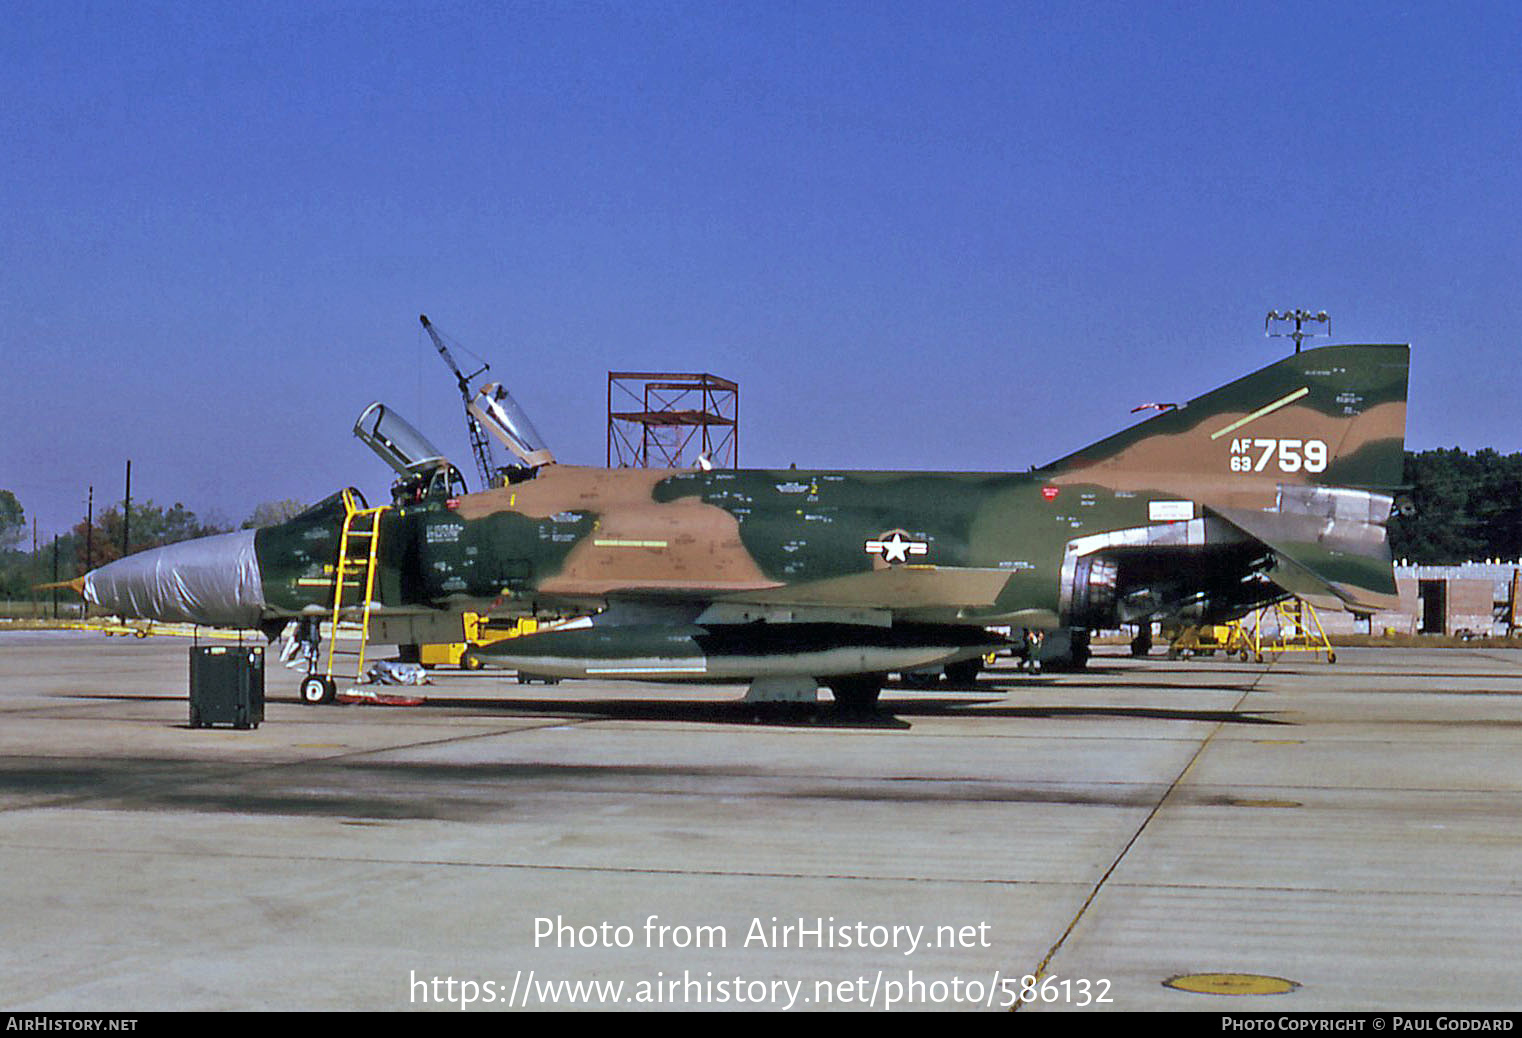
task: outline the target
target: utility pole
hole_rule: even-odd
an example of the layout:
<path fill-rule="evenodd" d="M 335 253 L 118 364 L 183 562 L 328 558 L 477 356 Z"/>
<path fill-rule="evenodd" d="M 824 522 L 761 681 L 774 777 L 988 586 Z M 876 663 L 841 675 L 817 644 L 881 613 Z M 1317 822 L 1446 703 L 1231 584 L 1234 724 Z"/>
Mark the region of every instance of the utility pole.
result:
<path fill-rule="evenodd" d="M 131 467 L 132 463 L 129 458 L 126 463 L 126 478 L 124 508 L 123 513 L 122 557 L 126 557 L 129 552 L 129 541 L 131 494 Z"/>
<path fill-rule="evenodd" d="M 52 616 L 55 621 L 58 617 L 58 592 L 56 587 L 59 577 L 59 561 L 58 538 L 56 534 L 53 539 L 53 560 L 52 579 L 54 586 L 52 590 Z"/>
<path fill-rule="evenodd" d="M 1289 337 L 1295 340 L 1295 352 L 1300 354 L 1302 339 L 1323 335 L 1330 336 L 1330 318 L 1325 310 L 1314 313 L 1304 310 L 1297 309 L 1281 311 L 1270 310 L 1265 319 L 1265 334 L 1269 337 Z M 1294 332 L 1271 330 L 1273 322 L 1285 323 L 1294 321 Z M 1317 322 L 1325 325 L 1326 330 L 1321 332 L 1303 330 L 1304 322 Z"/>
<path fill-rule="evenodd" d="M 85 572 L 89 572 L 93 567 L 93 485 L 90 484 L 87 508 L 87 520 L 86 539 L 87 545 L 85 565 Z"/>

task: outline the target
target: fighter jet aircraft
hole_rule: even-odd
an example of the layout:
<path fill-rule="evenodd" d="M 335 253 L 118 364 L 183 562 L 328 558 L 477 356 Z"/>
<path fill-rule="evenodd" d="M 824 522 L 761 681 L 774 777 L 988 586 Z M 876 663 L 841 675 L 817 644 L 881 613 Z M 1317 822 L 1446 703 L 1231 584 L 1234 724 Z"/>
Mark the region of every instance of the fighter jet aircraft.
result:
<path fill-rule="evenodd" d="M 754 698 L 813 698 L 822 683 L 843 706 L 871 707 L 887 673 L 941 666 L 965 678 L 984 654 L 1009 644 L 1007 631 L 1087 631 L 1166 618 L 1219 623 L 1291 594 L 1366 614 L 1394 606 L 1395 584 L 1384 530 L 1402 474 L 1409 349 L 1401 345 L 1346 345 L 1299 352 L 1041 468 L 1019 473 L 599 469 L 557 464 L 520 421 L 515 451 L 524 463 L 504 486 L 464 494 L 455 468 L 375 421 L 369 432 L 397 450 L 396 468 L 406 476 L 378 520 L 372 617 L 402 640 L 457 641 L 464 610 L 499 616 L 581 616 L 583 620 L 472 650 L 475 661 L 554 677 L 750 682 Z M 284 524 L 173 545 L 121 559 L 86 575 L 83 592 L 100 610 L 125 616 L 278 630 L 293 619 L 332 616 L 344 525 L 358 497 L 338 493 Z M 309 701 L 331 698 L 333 685 L 315 674 L 302 688 Z M 471 412 L 492 412 L 489 398 Z"/>

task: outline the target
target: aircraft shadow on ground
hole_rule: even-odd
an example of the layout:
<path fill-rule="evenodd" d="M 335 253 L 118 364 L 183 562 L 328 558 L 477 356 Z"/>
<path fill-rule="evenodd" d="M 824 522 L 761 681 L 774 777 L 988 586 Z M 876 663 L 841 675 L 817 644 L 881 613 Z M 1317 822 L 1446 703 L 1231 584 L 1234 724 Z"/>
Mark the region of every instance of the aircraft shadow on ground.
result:
<path fill-rule="evenodd" d="M 628 800 L 656 796 L 649 809 L 659 811 L 674 797 L 716 798 L 746 805 L 737 816 L 765 825 L 768 811 L 758 803 L 795 803 L 834 800 L 860 804 L 1037 804 L 1132 808 L 1152 806 L 1162 791 L 1153 783 L 1071 787 L 1058 783 L 1011 782 L 985 776 L 950 776 L 799 773 L 742 760 L 719 764 L 631 764 L 563 763 L 528 760 L 458 761 L 363 759 L 313 759 L 269 765 L 163 759 L 0 758 L 0 795 L 32 798 L 31 808 L 156 812 L 199 812 L 334 818 L 348 825 L 419 819 L 479 822 L 500 819 L 547 820 L 563 826 L 564 796 L 613 794 Z"/>
<path fill-rule="evenodd" d="M 1071 718 L 1096 717 L 1143 720 L 1179 720 L 1234 724 L 1289 725 L 1294 723 L 1254 713 L 1228 711 L 1145 707 L 1008 705 L 997 695 L 974 699 L 969 696 L 986 690 L 962 690 L 956 699 L 936 699 L 933 693 L 921 692 L 918 700 L 885 699 L 872 712 L 842 711 L 826 698 L 815 704 L 751 704 L 741 701 L 709 702 L 646 700 L 586 700 L 552 699 L 471 700 L 428 697 L 426 706 L 514 715 L 532 714 L 588 720 L 621 720 L 727 724 L 849 728 L 908 729 L 910 717 Z"/>
<path fill-rule="evenodd" d="M 1053 719 L 1068 718 L 1102 718 L 1146 721 L 1175 720 L 1231 724 L 1285 726 L 1294 723 L 1256 712 L 1136 706 L 1009 704 L 999 685 L 949 687 L 935 691 L 915 689 L 915 700 L 888 697 L 873 711 L 840 710 L 825 696 L 816 704 L 754 704 L 739 700 L 714 702 L 673 699 L 578 699 L 566 697 L 480 699 L 427 695 L 423 705 L 411 707 L 361 707 L 365 715 L 397 711 L 445 709 L 511 716 L 542 716 L 574 720 L 613 720 L 758 726 L 898 730 L 912 728 L 909 718 L 968 717 Z M 185 701 L 178 696 L 75 693 L 67 698 L 132 702 Z M 338 720 L 357 708 L 343 705 L 312 706 L 313 718 Z M 1167 688 L 1200 691 L 1199 686 L 1152 686 L 1148 689 Z M 1213 687 L 1212 691 L 1238 691 Z"/>

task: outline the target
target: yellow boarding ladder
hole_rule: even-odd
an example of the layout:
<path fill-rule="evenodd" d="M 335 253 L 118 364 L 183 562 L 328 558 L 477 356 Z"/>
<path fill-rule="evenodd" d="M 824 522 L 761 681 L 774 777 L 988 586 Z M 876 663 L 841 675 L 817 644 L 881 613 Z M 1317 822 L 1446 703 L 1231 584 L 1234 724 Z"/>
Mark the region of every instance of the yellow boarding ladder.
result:
<path fill-rule="evenodd" d="M 326 675 L 331 689 L 338 625 L 344 611 L 359 606 L 361 627 L 355 683 L 362 683 L 375 581 L 381 517 L 389 506 L 367 508 L 357 505 L 354 491 L 345 488 L 342 498 L 346 513 L 341 536 L 335 575 L 333 614 L 333 636 L 329 639 Z M 361 593 L 360 601 L 346 603 L 346 589 L 352 589 Z"/>

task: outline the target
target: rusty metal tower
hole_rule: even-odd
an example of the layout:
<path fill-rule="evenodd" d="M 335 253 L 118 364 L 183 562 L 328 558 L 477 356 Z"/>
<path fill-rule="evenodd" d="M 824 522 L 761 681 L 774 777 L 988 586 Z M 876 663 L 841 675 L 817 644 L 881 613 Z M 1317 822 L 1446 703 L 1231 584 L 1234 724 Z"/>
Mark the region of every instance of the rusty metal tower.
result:
<path fill-rule="evenodd" d="M 698 467 L 707 462 L 712 468 L 735 468 L 738 464 L 738 383 L 710 374 L 655 372 L 608 372 L 607 466 L 611 467 Z"/>

